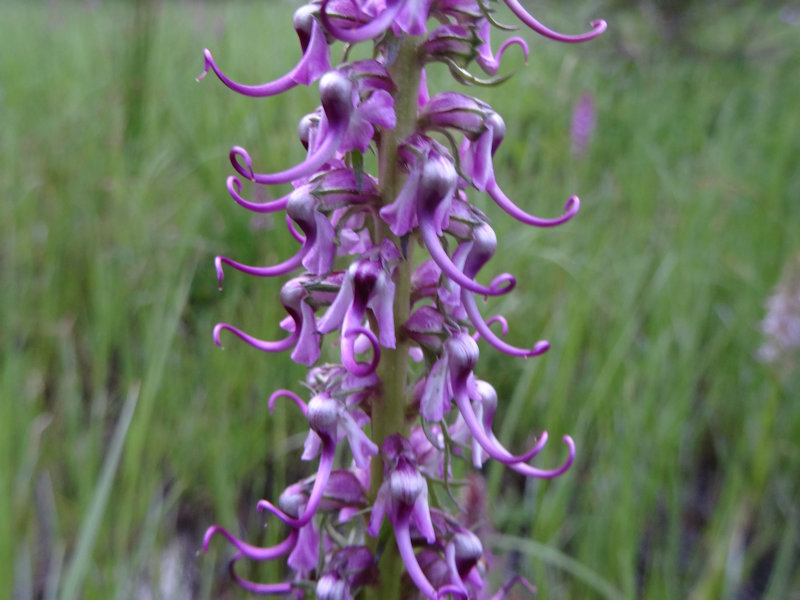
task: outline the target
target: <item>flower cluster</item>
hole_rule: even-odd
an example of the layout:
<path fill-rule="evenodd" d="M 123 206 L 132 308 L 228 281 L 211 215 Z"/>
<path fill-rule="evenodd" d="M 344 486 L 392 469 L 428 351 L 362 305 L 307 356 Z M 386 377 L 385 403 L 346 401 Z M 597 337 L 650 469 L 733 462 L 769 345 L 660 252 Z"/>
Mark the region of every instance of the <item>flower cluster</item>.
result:
<path fill-rule="evenodd" d="M 576 451 L 571 437 L 563 436 L 568 455 L 561 465 L 549 470 L 529 464 L 548 441 L 545 431 L 531 450 L 515 455 L 492 432 L 498 393 L 476 374 L 480 340 L 509 356 L 532 357 L 548 351 L 548 341 L 517 348 L 502 339 L 509 327 L 501 315 L 484 320 L 475 298 L 508 294 L 517 283 L 510 273 L 478 277 L 498 246 L 487 216 L 469 202 L 468 191 L 485 192 L 503 211 L 525 224 L 547 228 L 569 221 L 579 209 L 578 197 L 569 198 L 560 217 L 544 219 L 528 213 L 509 200 L 494 177 L 493 158 L 507 132 L 504 121 L 487 103 L 461 92 L 428 93 L 425 66 L 443 62 L 457 81 L 469 85 L 498 83 L 507 77 L 497 75 L 504 52 L 515 45 L 528 55 L 527 42 L 514 36 L 492 50 L 491 31 L 509 29 L 495 21 L 493 0 L 315 0 L 295 11 L 294 26 L 303 53 L 294 69 L 279 79 L 259 85 L 243 85 L 229 78 L 206 49 L 204 77 L 210 70 L 230 89 L 251 97 L 268 97 L 301 85 L 317 84 L 321 105 L 300 120 L 298 136 L 307 153 L 303 162 L 276 173 L 258 173 L 248 150 L 234 146 L 229 158 L 236 173 L 226 183 L 233 201 L 254 213 L 285 213 L 288 230 L 300 245 L 296 255 L 274 266 L 249 266 L 219 255 L 214 262 L 221 288 L 226 267 L 261 277 L 296 275 L 285 283 L 279 297 L 287 315 L 280 325 L 287 337 L 276 341 L 260 340 L 225 322 L 214 327 L 214 341 L 231 333 L 262 352 L 290 352 L 292 360 L 310 367 L 304 384 L 307 401 L 290 390 L 277 390 L 269 400 L 270 411 L 280 397 L 293 401 L 310 426 L 301 459 L 317 462 L 316 474 L 287 487 L 276 503 L 261 499 L 256 508 L 286 524 L 286 538 L 274 547 L 256 548 L 216 525 L 206 532 L 203 548 L 217 535 L 225 538 L 237 549 L 229 567 L 233 578 L 246 589 L 260 593 L 302 595 L 312 588 L 319 599 L 344 600 L 375 584 L 403 597 L 487 597 L 485 553 L 479 538 L 459 517 L 456 503 L 435 500 L 431 485 L 449 492 L 454 483 L 449 459 L 468 454 L 476 468 L 491 458 L 528 477 L 553 478 L 568 469 Z M 242 559 L 260 561 L 284 558 L 293 575 L 285 582 L 258 583 L 242 579 L 233 566 Z M 543 36 L 565 42 L 582 42 L 601 34 L 607 24 L 598 20 L 585 35 L 563 35 L 541 25 L 515 0 L 503 2 L 526 25 Z M 242 180 L 261 185 L 291 184 L 292 192 L 270 203 L 246 200 Z M 383 581 L 395 570 L 378 571 L 393 554 L 413 586 Z M 322 362 L 324 336 L 334 334 L 339 362 Z M 348 61 L 351 45 L 371 42 L 372 59 Z M 344 43 L 344 61 L 334 67 L 331 62 L 332 46 Z M 377 154 L 377 173 L 365 168 L 364 153 Z M 499 322 L 503 330 L 500 336 L 489 325 Z M 505 596 L 511 581 L 493 596 Z M 474 75 L 473 64 L 486 75 Z"/>

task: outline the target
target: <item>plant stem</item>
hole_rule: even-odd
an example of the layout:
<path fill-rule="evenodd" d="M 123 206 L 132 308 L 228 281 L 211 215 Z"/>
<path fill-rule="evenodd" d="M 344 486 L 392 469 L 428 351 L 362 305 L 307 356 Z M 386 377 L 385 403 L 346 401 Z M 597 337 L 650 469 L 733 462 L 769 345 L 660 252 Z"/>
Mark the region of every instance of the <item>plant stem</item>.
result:
<path fill-rule="evenodd" d="M 413 244 L 408 240 L 405 246 L 391 232 L 385 223 L 381 223 L 381 239 L 390 238 L 406 253 L 394 273 L 395 292 L 394 315 L 396 349 L 382 349 L 378 373 L 381 383 L 380 393 L 373 399 L 371 419 L 373 441 L 380 446 L 387 437 L 395 433 L 407 436 L 409 427 L 405 417 L 408 388 L 408 360 L 409 342 L 403 334 L 402 327 L 409 317 L 410 307 L 410 280 L 413 263 Z M 393 99 L 397 121 L 395 129 L 382 131 L 379 147 L 379 174 L 382 192 L 382 204 L 387 205 L 394 201 L 402 186 L 404 178 L 397 165 L 398 147 L 404 139 L 414 132 L 416 124 L 421 67 L 418 58 L 418 39 L 404 36 L 400 41 L 396 58 L 388 70 L 397 88 Z M 372 600 L 393 600 L 399 597 L 401 589 L 400 580 L 404 571 L 403 563 L 394 544 L 388 543 L 379 559 L 380 578 L 378 586 L 368 589 L 366 596 Z M 370 496 L 373 501 L 382 482 L 383 468 L 381 460 L 377 457 L 371 461 L 371 485 Z"/>
<path fill-rule="evenodd" d="M 373 400 L 371 417 L 373 440 L 379 446 L 390 434 L 397 433 L 407 435 L 408 431 L 405 415 L 408 381 L 408 357 L 409 343 L 402 331 L 402 325 L 407 321 L 410 310 L 410 278 L 413 264 L 412 255 L 413 244 L 409 243 L 404 258 L 397 267 L 394 274 L 395 291 L 394 314 L 396 349 L 383 349 L 378 370 L 381 382 L 381 393 Z M 403 38 L 399 47 L 397 57 L 388 70 L 397 87 L 394 99 L 397 122 L 395 129 L 382 131 L 379 149 L 379 173 L 382 191 L 382 203 L 386 205 L 394 201 L 402 187 L 403 177 L 397 166 L 398 147 L 416 128 L 418 90 L 421 72 L 418 59 L 417 42 L 416 38 Z M 372 474 L 379 476 L 372 479 L 372 494 L 376 494 L 381 482 L 381 465 L 379 460 L 373 460 Z M 387 225 L 381 223 L 381 239 L 390 238 L 402 249 L 401 241 L 391 233 Z"/>

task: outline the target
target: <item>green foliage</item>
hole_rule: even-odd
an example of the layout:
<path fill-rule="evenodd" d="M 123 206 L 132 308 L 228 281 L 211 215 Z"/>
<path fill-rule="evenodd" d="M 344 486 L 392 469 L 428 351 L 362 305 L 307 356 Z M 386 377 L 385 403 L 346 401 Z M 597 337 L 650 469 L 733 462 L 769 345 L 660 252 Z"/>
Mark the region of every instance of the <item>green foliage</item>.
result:
<path fill-rule="evenodd" d="M 798 251 L 800 120 L 789 86 L 800 78 L 800 49 L 795 30 L 779 21 L 777 9 L 759 12 L 743 7 L 694 26 L 701 41 L 740 40 L 735 52 L 684 53 L 652 45 L 646 23 L 632 13 L 609 14 L 610 31 L 589 45 L 568 47 L 533 38 L 528 68 L 510 51 L 506 68 L 521 68 L 509 84 L 475 91 L 505 117 L 509 132 L 496 157 L 497 179 L 511 197 L 535 214 L 555 216 L 570 193 L 580 193 L 583 210 L 572 223 L 549 233 L 526 229 L 486 205 L 500 240 L 497 260 L 485 269 L 518 273 L 518 291 L 486 306 L 508 317 L 512 344 L 549 338 L 553 348 L 542 358 L 514 362 L 486 350 L 479 369 L 500 392 L 499 436 L 518 449 L 545 427 L 553 439 L 538 461 L 549 465 L 563 458 L 560 435 L 571 432 L 578 445 L 578 460 L 568 474 L 553 482 L 525 482 L 495 464 L 485 471 L 499 550 L 539 587 L 540 598 L 785 598 L 799 588 L 800 407 L 767 366 L 755 361 L 764 303 L 786 259 Z M 299 54 L 284 4 L 149 5 L 154 13 L 135 17 L 130 5 L 6 4 L 0 24 L 0 378 L 0 586 L 13 588 L 20 598 L 77 596 L 90 599 L 141 596 L 234 596 L 224 581 L 225 544 L 196 559 L 204 527 L 216 521 L 255 542 L 277 540 L 281 529 L 271 524 L 263 533 L 254 506 L 259 497 L 275 498 L 286 482 L 309 472 L 298 460 L 297 415 L 285 404 L 269 416 L 265 401 L 274 388 L 297 385 L 304 373 L 282 355 L 263 355 L 225 336 L 225 352 L 212 345 L 211 327 L 225 320 L 265 338 L 279 337 L 278 283 L 229 274 L 219 295 L 211 259 L 219 252 L 249 263 L 274 264 L 296 249 L 280 219 L 256 219 L 230 202 L 224 187 L 227 148 L 236 143 L 249 148 L 263 170 L 276 170 L 302 158 L 294 123 L 316 104 L 313 88 L 262 101 L 238 98 L 212 78 L 196 84 L 205 45 L 233 77 L 253 83 L 283 74 Z M 569 111 L 587 89 L 595 96 L 599 126 L 585 156 L 569 156 Z M 166 556 L 177 547 L 186 570 L 177 593 L 165 586 Z M 584 8 L 577 19 L 562 5 L 552 20 L 574 30 L 601 12 Z M 280 570 L 269 564 L 249 574 L 274 581 Z M 744 38 L 755 26 L 764 36 Z"/>

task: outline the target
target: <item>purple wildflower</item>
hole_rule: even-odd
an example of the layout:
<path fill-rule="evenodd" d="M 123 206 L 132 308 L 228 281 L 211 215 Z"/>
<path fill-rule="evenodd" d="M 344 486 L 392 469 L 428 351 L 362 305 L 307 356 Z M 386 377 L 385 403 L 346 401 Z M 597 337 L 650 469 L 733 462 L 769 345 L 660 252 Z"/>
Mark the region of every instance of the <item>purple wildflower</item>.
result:
<path fill-rule="evenodd" d="M 491 458 L 528 477 L 553 478 L 567 470 L 575 457 L 574 442 L 564 435 L 569 456 L 557 469 L 542 469 L 528 464 L 548 443 L 545 431 L 528 451 L 514 455 L 497 439 L 492 426 L 499 399 L 495 389 L 477 375 L 478 340 L 512 357 L 533 357 L 549 350 L 545 340 L 520 348 L 503 340 L 510 326 L 501 314 L 484 319 L 475 297 L 508 294 L 517 284 L 512 274 L 502 272 L 485 285 L 477 279 L 499 244 L 488 216 L 470 203 L 468 190 L 487 194 L 503 211 L 524 224 L 547 228 L 569 221 L 580 207 L 577 196 L 570 197 L 560 218 L 545 219 L 529 214 L 511 201 L 496 182 L 493 159 L 506 133 L 505 121 L 484 101 L 459 92 L 428 93 L 425 65 L 442 61 L 459 82 L 498 83 L 507 77 L 497 75 L 505 50 L 517 44 L 527 60 L 528 46 L 520 37 L 510 37 L 493 50 L 491 0 L 313 0 L 296 11 L 293 21 L 303 55 L 289 73 L 262 85 L 243 85 L 227 77 L 206 49 L 204 76 L 210 69 L 231 90 L 253 97 L 268 97 L 300 85 L 318 84 L 320 104 L 300 120 L 296 133 L 307 154 L 300 163 L 275 173 L 256 173 L 249 152 L 235 145 L 228 156 L 235 172 L 225 184 L 236 204 L 258 214 L 279 213 L 299 247 L 295 255 L 274 266 L 251 266 L 217 255 L 215 265 L 221 287 L 224 265 L 257 277 L 288 276 L 279 296 L 287 315 L 279 324 L 285 337 L 270 342 L 256 338 L 225 322 L 215 326 L 213 336 L 219 346 L 223 330 L 264 352 L 291 352 L 291 360 L 310 367 L 304 380 L 305 395 L 281 388 L 270 396 L 266 407 L 272 412 L 279 398 L 291 401 L 307 420 L 309 430 L 300 456 L 312 473 L 284 489 L 276 503 L 262 498 L 255 508 L 277 519 L 286 532 L 283 541 L 269 548 L 254 547 L 217 525 L 208 529 L 202 544 L 206 551 L 213 536 L 225 538 L 235 549 L 228 566 L 233 580 L 252 593 L 302 595 L 310 589 L 322 600 L 350 600 L 397 568 L 378 572 L 379 561 L 401 561 L 406 576 L 422 598 L 503 598 L 517 581 L 534 591 L 526 579 L 514 577 L 492 595 L 487 586 L 487 558 L 473 512 L 462 512 L 451 492 L 451 459 L 470 451 L 476 469 Z M 234 566 L 241 560 L 283 560 L 292 573 L 284 582 L 261 583 L 241 578 Z M 602 33 L 605 21 L 594 21 L 590 32 L 578 35 L 557 34 L 537 21 L 515 0 L 503 0 L 524 24 L 543 36 L 565 42 L 583 42 Z M 278 199 L 257 202 L 247 199 L 243 179 L 255 185 L 290 184 L 293 190 Z M 372 41 L 371 58 L 348 61 L 351 45 Z M 339 348 L 338 362 L 321 363 L 326 335 Z M 331 45 L 338 40 L 346 44 L 341 64 L 331 65 Z M 432 484 L 447 490 L 452 502 L 429 493 Z M 479 79 L 469 70 L 474 64 L 492 79 Z M 363 155 L 377 154 L 377 174 Z M 401 589 L 399 581 L 381 583 L 384 589 Z M 502 335 L 490 329 L 499 321 Z"/>

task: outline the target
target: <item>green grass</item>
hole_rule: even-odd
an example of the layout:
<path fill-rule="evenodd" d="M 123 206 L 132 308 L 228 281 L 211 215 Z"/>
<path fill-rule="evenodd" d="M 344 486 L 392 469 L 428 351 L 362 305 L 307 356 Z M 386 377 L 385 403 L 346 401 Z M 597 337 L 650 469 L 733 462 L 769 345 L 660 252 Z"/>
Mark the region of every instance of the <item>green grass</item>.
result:
<path fill-rule="evenodd" d="M 525 482 L 495 464 L 485 470 L 499 552 L 539 587 L 539 598 L 799 598 L 800 407 L 791 392 L 798 374 L 785 380 L 754 359 L 763 307 L 785 261 L 799 250 L 800 120 L 790 88 L 800 77 L 798 31 L 780 23 L 777 10 L 708 8 L 696 28 L 702 52 L 663 47 L 648 24 L 629 12 L 610 14 L 610 32 L 588 46 L 568 47 L 533 38 L 528 68 L 511 52 L 508 60 L 520 73 L 502 88 L 476 91 L 503 115 L 509 131 L 496 157 L 497 179 L 511 197 L 538 214 L 555 216 L 570 193 L 582 195 L 580 217 L 557 231 L 531 231 L 486 206 L 500 237 L 499 257 L 485 269 L 517 273 L 518 291 L 488 306 L 508 316 L 512 344 L 547 337 L 553 349 L 541 359 L 512 361 L 485 350 L 478 372 L 493 381 L 500 395 L 500 437 L 518 448 L 544 427 L 554 440 L 539 462 L 553 465 L 564 457 L 557 438 L 571 432 L 578 445 L 578 458 L 570 473 L 552 482 Z M 304 373 L 284 356 L 265 356 L 231 340 L 224 352 L 212 345 L 212 324 L 227 320 L 265 338 L 278 336 L 277 283 L 229 273 L 223 294 L 218 294 L 211 260 L 217 252 L 265 265 L 289 256 L 294 245 L 278 223 L 254 221 L 230 201 L 224 188 L 229 146 L 245 145 L 259 165 L 286 166 L 302 156 L 293 124 L 316 105 L 313 88 L 260 102 L 236 97 L 212 79 L 195 83 L 207 45 L 232 76 L 257 82 L 286 72 L 298 55 L 289 6 L 282 4 L 168 5 L 149 17 L 118 3 L 87 11 L 83 4 L 51 3 L 4 5 L 0 28 L 0 404 L 0 585 L 25 598 L 129 598 L 149 589 L 158 598 L 162 556 L 178 540 L 186 556 L 189 597 L 239 597 L 224 573 L 225 545 L 217 542 L 208 556 L 193 557 L 206 525 L 219 522 L 258 541 L 261 522 L 253 507 L 299 477 L 297 416 L 283 405 L 269 416 L 265 402 L 272 389 L 295 385 Z M 596 96 L 599 128 L 586 156 L 569 156 L 570 107 L 585 89 Z M 586 6 L 578 14 L 542 2 L 542 18 L 573 31 L 603 10 Z M 274 564 L 250 574 L 272 581 L 280 575 Z M 262 542 L 281 534 L 270 526 Z"/>

